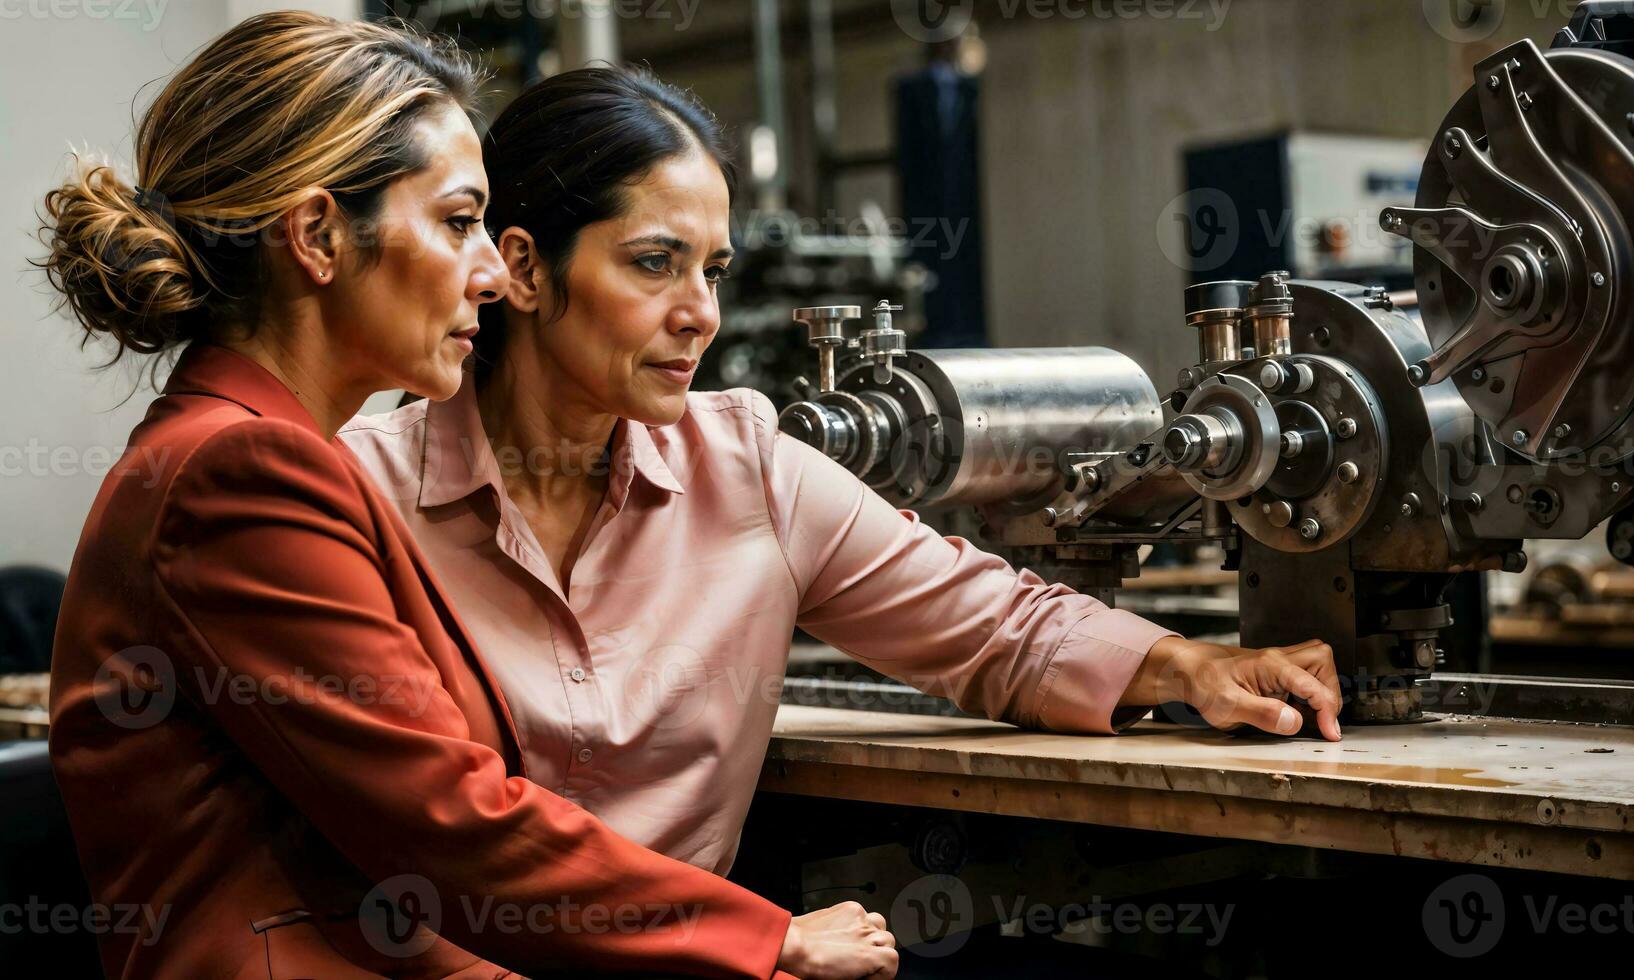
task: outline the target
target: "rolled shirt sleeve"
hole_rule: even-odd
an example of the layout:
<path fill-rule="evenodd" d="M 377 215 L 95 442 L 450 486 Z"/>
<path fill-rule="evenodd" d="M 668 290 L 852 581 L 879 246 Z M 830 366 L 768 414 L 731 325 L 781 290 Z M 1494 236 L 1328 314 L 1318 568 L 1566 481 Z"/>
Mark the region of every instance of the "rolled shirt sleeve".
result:
<path fill-rule="evenodd" d="M 1017 570 L 963 538 L 941 536 L 910 511 L 897 510 L 847 470 L 807 444 L 777 431 L 776 414 L 768 398 L 756 395 L 755 414 L 768 507 L 800 595 L 797 625 L 879 672 L 929 693 L 950 698 L 963 710 L 1022 726 L 1064 732 L 1111 733 L 1144 715 L 1146 708 L 1118 708 L 1118 701 L 1156 640 L 1175 633 L 1060 584 L 1049 584 L 1029 570 Z"/>

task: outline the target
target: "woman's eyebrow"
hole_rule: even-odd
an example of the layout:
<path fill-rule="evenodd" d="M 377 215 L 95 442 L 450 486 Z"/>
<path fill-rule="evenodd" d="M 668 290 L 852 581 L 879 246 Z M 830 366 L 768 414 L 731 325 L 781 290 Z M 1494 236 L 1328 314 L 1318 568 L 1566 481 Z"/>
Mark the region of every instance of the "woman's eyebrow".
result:
<path fill-rule="evenodd" d="M 646 245 L 660 245 L 682 254 L 689 253 L 692 249 L 691 244 L 679 238 L 661 233 L 655 233 L 642 236 L 623 242 L 621 246 Z M 720 260 L 729 260 L 735 256 L 735 250 L 728 246 L 715 250 L 709 258 Z"/>
<path fill-rule="evenodd" d="M 473 199 L 475 206 L 479 208 L 483 207 L 487 199 L 486 193 L 481 189 L 471 185 L 465 185 L 446 192 L 440 196 L 446 198 L 462 195 L 468 195 Z"/>

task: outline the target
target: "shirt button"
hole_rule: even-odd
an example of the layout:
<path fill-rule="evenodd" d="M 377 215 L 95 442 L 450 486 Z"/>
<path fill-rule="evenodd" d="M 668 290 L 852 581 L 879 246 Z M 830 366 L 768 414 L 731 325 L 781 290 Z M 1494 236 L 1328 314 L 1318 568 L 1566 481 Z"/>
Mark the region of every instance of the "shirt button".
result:
<path fill-rule="evenodd" d="M 570 671 L 570 676 L 573 681 L 578 682 L 584 681 L 587 675 L 586 671 L 581 667 L 575 667 Z"/>
<path fill-rule="evenodd" d="M 592 757 L 592 751 L 587 748 L 582 748 L 577 754 L 577 760 L 582 764 L 588 763 Z"/>

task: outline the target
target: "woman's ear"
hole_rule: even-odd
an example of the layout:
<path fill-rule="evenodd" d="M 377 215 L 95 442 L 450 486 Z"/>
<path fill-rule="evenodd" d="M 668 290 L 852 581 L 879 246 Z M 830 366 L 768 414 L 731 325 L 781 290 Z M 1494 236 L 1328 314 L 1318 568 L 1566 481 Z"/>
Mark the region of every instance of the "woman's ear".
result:
<path fill-rule="evenodd" d="M 292 257 L 303 273 L 319 285 L 333 281 L 338 267 L 339 242 L 342 238 L 341 211 L 328 191 L 317 188 L 283 215 L 280 223 Z"/>
<path fill-rule="evenodd" d="M 545 271 L 531 235 L 522 228 L 513 226 L 502 231 L 497 243 L 500 255 L 509 273 L 509 286 L 504 296 L 510 305 L 521 312 L 536 313 L 540 307 L 540 297 Z"/>

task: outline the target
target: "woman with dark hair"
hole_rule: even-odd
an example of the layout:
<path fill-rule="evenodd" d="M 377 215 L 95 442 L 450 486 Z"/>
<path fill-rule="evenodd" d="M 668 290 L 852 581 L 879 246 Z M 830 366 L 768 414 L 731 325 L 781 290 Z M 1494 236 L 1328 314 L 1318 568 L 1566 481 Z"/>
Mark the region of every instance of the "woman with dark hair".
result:
<path fill-rule="evenodd" d="M 786 951 L 791 914 L 708 872 L 638 846 L 533 780 L 506 701 L 405 526 L 332 437 L 373 391 L 402 387 L 438 400 L 456 392 L 480 307 L 510 287 L 493 242 L 479 230 L 489 189 L 469 111 L 479 78 L 450 44 L 382 26 L 283 12 L 249 19 L 206 47 L 165 85 L 137 130 L 133 185 L 105 165 L 87 166 L 46 198 L 47 273 L 89 335 L 109 335 L 123 352 L 182 352 L 167 383 L 99 492 L 72 564 L 52 655 L 50 755 L 101 921 L 95 920 L 105 972 L 116 977 L 485 977 L 592 970 L 766 978 Z"/>
<path fill-rule="evenodd" d="M 533 777 L 652 849 L 722 874 L 730 867 L 770 735 L 793 628 L 797 625 L 878 670 L 994 718 L 1065 732 L 1110 732 L 1162 701 L 1188 700 L 1214 725 L 1248 724 L 1293 735 L 1302 719 L 1279 695 L 1291 692 L 1311 701 L 1325 736 L 1338 739 L 1338 691 L 1330 649 L 1316 642 L 1285 650 L 1246 651 L 1187 642 L 1158 627 L 925 528 L 819 452 L 780 433 L 767 398 L 749 390 L 689 394 L 692 371 L 720 325 L 716 286 L 732 261 L 729 220 L 734 174 L 716 120 L 689 96 L 641 71 L 591 68 L 557 75 L 524 92 L 489 129 L 483 156 L 495 192 L 487 217 L 511 276 L 505 302 L 485 308 L 473 375 L 452 399 L 351 421 L 341 434 L 388 493 L 455 597 L 509 698 Z M 795 918 L 791 942 L 810 932 L 887 947 L 884 921 L 850 906 Z"/>

